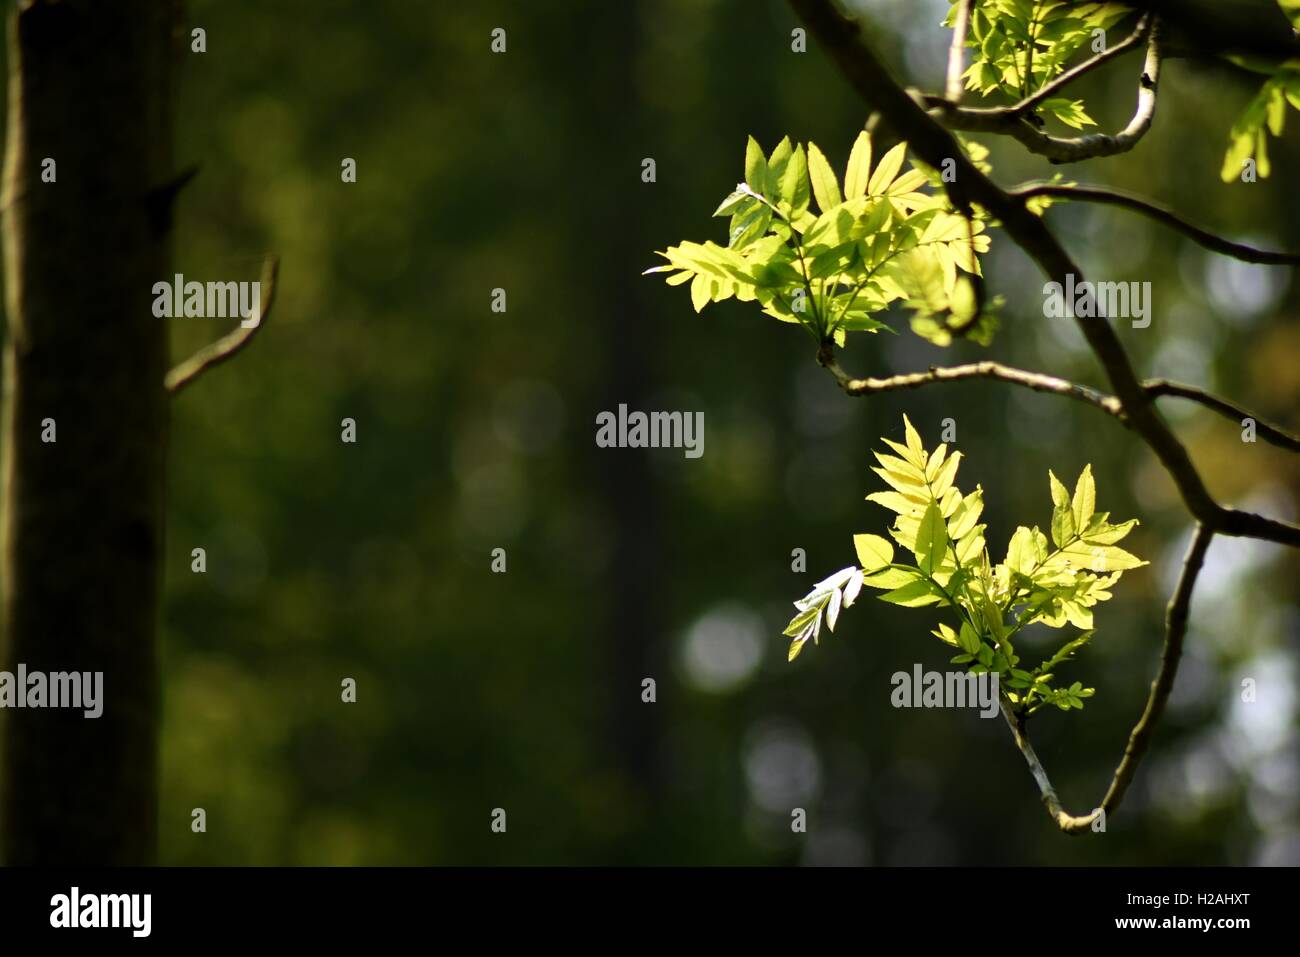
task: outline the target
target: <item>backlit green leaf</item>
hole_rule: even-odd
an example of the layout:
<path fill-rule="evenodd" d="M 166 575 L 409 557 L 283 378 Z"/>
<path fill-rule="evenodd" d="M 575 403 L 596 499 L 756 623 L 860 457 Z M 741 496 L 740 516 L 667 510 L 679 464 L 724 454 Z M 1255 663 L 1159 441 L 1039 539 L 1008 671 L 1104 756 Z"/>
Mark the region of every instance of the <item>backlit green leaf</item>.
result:
<path fill-rule="evenodd" d="M 888 566 L 892 562 L 894 551 L 893 546 L 881 536 L 870 534 L 860 534 L 854 536 L 854 543 L 859 561 L 864 571 L 872 572 Z"/>
<path fill-rule="evenodd" d="M 914 552 L 918 566 L 925 574 L 932 574 L 939 569 L 942 559 L 949 547 L 946 525 L 937 503 L 931 502 L 923 514 L 917 534 Z"/>
<path fill-rule="evenodd" d="M 809 142 L 807 152 L 808 169 L 812 190 L 817 202 L 818 208 L 824 213 L 838 206 L 843 202 L 838 181 L 833 169 L 820 149 L 814 143 Z"/>
<path fill-rule="evenodd" d="M 872 144 L 869 132 L 862 131 L 858 135 L 852 148 L 844 180 L 844 196 L 846 201 L 862 197 L 866 194 L 871 172 Z"/>

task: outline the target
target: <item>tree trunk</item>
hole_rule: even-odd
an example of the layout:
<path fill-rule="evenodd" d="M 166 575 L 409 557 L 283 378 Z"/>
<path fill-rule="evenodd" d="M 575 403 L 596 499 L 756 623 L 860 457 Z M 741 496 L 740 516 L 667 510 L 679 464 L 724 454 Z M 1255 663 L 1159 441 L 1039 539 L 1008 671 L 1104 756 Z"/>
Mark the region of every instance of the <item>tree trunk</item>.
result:
<path fill-rule="evenodd" d="M 0 670 L 103 672 L 102 717 L 86 719 L 80 709 L 29 708 L 0 710 L 4 722 L 1 838 L 9 864 L 150 864 L 156 849 L 159 692 L 157 630 L 163 548 L 163 495 L 167 400 L 163 387 L 167 353 L 165 321 L 152 315 L 152 285 L 168 278 L 174 5 L 170 0 L 21 0 L 11 25 L 3 235 L 7 320 L 3 433 L 3 647 Z M 47 157 L 55 162 L 55 182 L 43 181 Z"/>
<path fill-rule="evenodd" d="M 661 807 L 666 785 L 663 763 L 664 713 L 672 704 L 643 701 L 641 684 L 646 677 L 656 680 L 656 695 L 671 695 L 674 682 L 668 667 L 663 609 L 664 557 L 661 530 L 663 493 L 645 449 L 598 450 L 592 443 L 593 466 L 601 477 L 600 492 L 609 512 L 613 563 L 608 572 L 613 578 L 603 590 L 608 602 L 603 634 L 609 709 L 605 724 L 609 747 L 637 802 L 638 824 L 611 853 L 617 863 L 643 863 L 647 836 L 668 833 Z M 626 228 L 627 209 L 611 201 L 591 204 L 586 234 L 604 237 L 595 258 L 593 294 L 616 310 L 617 318 L 591 334 L 602 350 L 599 409 L 616 411 L 622 402 L 632 410 L 650 411 L 649 398 L 655 384 L 655 361 L 661 338 L 644 312 L 647 286 L 637 271 L 626 266 L 645 254 L 636 244 L 637 230 Z M 610 106 L 637 102 L 636 75 L 641 31 L 648 18 L 643 4 L 624 0 L 587 15 L 586 31 L 601 40 L 588 51 L 587 71 L 606 79 L 588 89 L 587 116 L 600 117 L 600 139 L 588 145 L 588 155 L 601 158 L 586 175 L 583 188 L 601 197 L 620 196 L 645 184 L 638 183 L 640 154 L 633 153 L 631 144 L 654 142 L 645 120 L 634 110 Z"/>

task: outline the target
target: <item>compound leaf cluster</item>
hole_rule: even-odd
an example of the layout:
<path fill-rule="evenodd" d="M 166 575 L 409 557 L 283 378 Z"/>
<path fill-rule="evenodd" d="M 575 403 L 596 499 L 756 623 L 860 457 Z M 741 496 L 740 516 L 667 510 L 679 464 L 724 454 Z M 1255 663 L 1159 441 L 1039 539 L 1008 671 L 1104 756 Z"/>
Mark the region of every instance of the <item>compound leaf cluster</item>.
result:
<path fill-rule="evenodd" d="M 841 180 L 816 144 L 794 144 L 786 137 L 767 155 L 751 136 L 745 154 L 745 178 L 713 213 L 728 218 L 727 244 L 683 242 L 659 253 L 668 263 L 645 271 L 665 274 L 669 285 L 688 284 L 695 311 L 731 298 L 758 302 L 775 319 L 804 326 L 819 343 L 830 339 L 842 346 L 848 332 L 890 329 L 880 314 L 896 302 L 911 309 L 913 331 L 943 346 L 959 334 L 987 343 L 996 323 L 990 310 L 978 308 L 969 275 L 980 273 L 979 255 L 990 248 L 981 213 L 967 217 L 952 210 L 935 172 L 912 164 L 905 170 L 907 146 L 900 143 L 876 159 L 870 134 L 859 134 Z"/>
<path fill-rule="evenodd" d="M 1055 671 L 1089 641 L 1093 634 L 1093 608 L 1107 599 L 1124 572 L 1148 564 L 1119 546 L 1138 521 L 1111 522 L 1109 513 L 1097 511 L 1095 483 L 1089 466 L 1084 468 L 1071 492 L 1049 471 L 1049 487 L 1053 508 L 1048 530 L 1020 525 L 1012 535 L 1001 563 L 992 562 L 985 537 L 982 487 L 964 494 L 955 482 L 962 455 L 943 444 L 929 452 L 909 420 L 904 416 L 904 444 L 882 439 L 889 450 L 875 453 L 878 465 L 873 469 L 888 488 L 868 495 L 866 499 L 895 513 L 887 535 L 861 534 L 853 537 L 858 562 L 821 581 L 795 605 L 797 612 L 784 632 L 791 640 L 789 660 L 796 658 L 810 640 L 817 644 L 824 623 L 833 632 L 842 609 L 851 606 L 864 586 L 877 589 L 881 600 L 906 607 L 936 606 L 952 610 L 952 621 L 938 623 L 932 634 L 958 652 L 951 660 L 975 673 L 997 672 L 1010 703 L 1023 715 L 1049 704 L 1065 710 L 1079 708 L 1094 689 L 1055 683 Z M 1032 670 L 1021 668 L 1014 641 L 1023 629 L 1037 623 L 1054 629 L 1070 625 L 1082 631 Z"/>
<path fill-rule="evenodd" d="M 974 52 L 964 78 L 967 88 L 984 96 L 1004 94 L 1015 100 L 1026 98 L 1057 77 L 1079 51 L 1094 48 L 1098 35 L 1132 14 L 1134 9 L 1121 3 L 1082 3 L 1059 0 L 986 0 L 973 5 L 967 44 Z M 1080 100 L 1050 97 L 1037 105 L 1037 111 L 1076 129 L 1094 124 Z M 945 22 L 951 27 L 955 19 L 958 0 L 949 0 L 953 5 Z"/>

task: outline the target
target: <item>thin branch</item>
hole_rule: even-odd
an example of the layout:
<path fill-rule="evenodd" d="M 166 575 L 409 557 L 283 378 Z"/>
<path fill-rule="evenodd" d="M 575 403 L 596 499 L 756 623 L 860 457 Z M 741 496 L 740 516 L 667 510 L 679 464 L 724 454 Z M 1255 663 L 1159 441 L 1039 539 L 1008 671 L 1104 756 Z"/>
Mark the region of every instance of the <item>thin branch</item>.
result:
<path fill-rule="evenodd" d="M 929 371 L 896 375 L 885 378 L 853 378 L 838 364 L 830 347 L 824 346 L 818 355 L 818 361 L 829 370 L 846 393 L 856 396 L 892 391 L 918 388 L 929 384 L 979 378 L 992 379 L 1021 386 L 1036 391 L 1061 395 L 1088 403 L 1122 420 L 1123 416 L 1119 402 L 1114 397 L 1064 379 L 1011 367 L 992 361 L 985 361 L 950 367 L 930 367 Z"/>
<path fill-rule="evenodd" d="M 1032 183 L 1008 191 L 1009 195 L 1025 200 L 1042 197 L 1076 200 L 1118 206 L 1135 211 L 1182 233 L 1206 249 L 1250 263 L 1273 265 L 1300 266 L 1300 254 L 1265 250 L 1228 240 L 1190 223 L 1171 210 L 1154 202 L 1124 192 L 1098 187 L 1040 183 Z"/>
<path fill-rule="evenodd" d="M 1080 833 L 1089 828 L 1096 815 L 1076 816 L 1065 811 L 1048 775 L 1025 732 L 1023 719 L 1013 713 L 1006 697 L 1000 694 L 1001 710 L 1011 732 L 1016 745 L 1024 757 L 1039 789 L 1044 804 L 1049 814 L 1063 831 L 1070 834 Z"/>
<path fill-rule="evenodd" d="M 1166 610 L 1166 633 L 1159 669 L 1153 682 L 1144 711 L 1132 730 L 1128 744 L 1101 805 L 1108 815 L 1117 808 L 1134 776 L 1166 705 L 1174 684 L 1186 633 L 1190 603 L 1195 584 L 1214 532 L 1205 525 L 1198 525 L 1187 551 L 1179 580 Z"/>
<path fill-rule="evenodd" d="M 1162 58 L 1158 38 L 1159 30 L 1153 25 L 1147 37 L 1147 54 L 1139 84 L 1137 107 L 1127 126 L 1117 134 L 1092 134 L 1076 137 L 1058 137 L 1045 133 L 1023 113 L 1018 112 L 1019 104 L 1011 108 L 977 109 L 957 107 L 945 98 L 925 97 L 926 106 L 935 109 L 944 125 L 953 130 L 1009 135 L 1021 142 L 1029 151 L 1044 156 L 1054 163 L 1071 163 L 1093 158 L 1115 155 L 1131 150 L 1148 131 L 1154 119 L 1161 62 Z"/>
<path fill-rule="evenodd" d="M 1257 435 L 1274 445 L 1295 452 L 1300 452 L 1300 438 L 1266 422 L 1253 413 L 1222 398 L 1197 387 L 1162 379 L 1152 379 L 1145 382 L 1144 387 L 1148 395 L 1154 398 L 1164 396 L 1178 397 L 1197 402 L 1239 424 L 1248 418 L 1254 421 Z"/>
<path fill-rule="evenodd" d="M 1214 532 L 1203 525 L 1198 525 L 1186 555 L 1178 583 L 1167 607 L 1165 639 L 1160 664 L 1143 712 L 1130 733 L 1128 744 L 1100 806 L 1087 815 L 1072 815 L 1065 810 L 1049 778 L 1028 737 L 1023 717 L 1015 715 L 1004 695 L 1000 700 L 1002 712 L 1010 728 L 1015 742 L 1024 757 L 1037 784 L 1048 812 L 1063 832 L 1074 835 L 1088 830 L 1102 813 L 1110 815 L 1117 809 L 1140 764 L 1172 691 L 1185 639 L 1191 596 Z"/>
<path fill-rule="evenodd" d="M 965 70 L 965 49 L 969 28 L 973 0 L 960 0 L 954 22 L 952 39 L 949 50 L 945 92 L 948 101 L 954 105 L 958 104 L 962 95 L 963 85 L 962 76 Z"/>
<path fill-rule="evenodd" d="M 829 371 L 847 394 L 855 396 L 919 388 L 930 384 L 980 378 L 991 379 L 1021 386 L 1035 391 L 1060 395 L 1090 404 L 1125 422 L 1122 405 L 1117 398 L 1086 386 L 1056 377 L 987 361 L 947 367 L 932 366 L 925 372 L 899 374 L 882 378 L 854 378 L 840 366 L 830 345 L 824 343 L 817 356 L 819 363 Z M 1246 419 L 1254 420 L 1257 435 L 1272 444 L 1290 451 L 1300 452 L 1300 438 L 1264 420 L 1255 414 L 1220 397 L 1197 387 L 1162 379 L 1148 379 L 1142 384 L 1149 397 L 1178 397 L 1197 402 L 1239 424 Z"/>
<path fill-rule="evenodd" d="M 279 257 L 271 256 L 265 262 L 261 279 L 261 306 L 256 324 L 240 327 L 215 342 L 204 347 L 189 358 L 172 368 L 166 375 L 164 384 L 167 391 L 174 395 L 178 393 L 205 371 L 226 361 L 247 346 L 268 317 L 274 302 L 279 264 Z"/>

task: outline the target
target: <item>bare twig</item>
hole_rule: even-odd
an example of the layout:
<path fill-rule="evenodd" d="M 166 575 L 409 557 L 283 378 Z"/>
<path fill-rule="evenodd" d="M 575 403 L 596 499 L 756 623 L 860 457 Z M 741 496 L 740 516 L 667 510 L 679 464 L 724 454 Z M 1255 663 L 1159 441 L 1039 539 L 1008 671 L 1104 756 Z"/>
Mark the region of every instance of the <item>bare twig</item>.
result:
<path fill-rule="evenodd" d="M 1197 402 L 1233 421 L 1240 425 L 1246 418 L 1254 421 L 1257 435 L 1274 445 L 1295 452 L 1300 452 L 1300 438 L 1266 422 L 1253 413 L 1197 387 L 1162 379 L 1154 379 L 1145 381 L 1144 387 L 1148 395 L 1154 398 L 1164 396 L 1178 397 Z"/>
<path fill-rule="evenodd" d="M 1045 769 L 1037 755 L 1025 731 L 1024 719 L 1013 712 L 1006 696 L 1000 696 L 1001 709 L 1017 747 L 1024 757 L 1039 789 L 1044 804 L 1049 814 L 1066 834 L 1077 834 L 1089 829 L 1097 813 L 1082 816 L 1072 815 L 1065 811 Z"/>
<path fill-rule="evenodd" d="M 929 371 L 896 375 L 885 378 L 853 378 L 838 365 L 831 348 L 824 346 L 818 356 L 819 362 L 830 371 L 844 391 L 853 396 L 916 388 L 935 383 L 978 378 L 992 379 L 1021 386 L 1036 391 L 1061 395 L 1088 403 L 1122 420 L 1122 410 L 1116 399 L 1088 387 L 1055 377 L 1011 367 L 992 361 L 985 361 L 950 367 L 930 367 Z"/>
<path fill-rule="evenodd" d="M 256 324 L 240 327 L 215 342 L 204 347 L 189 358 L 172 368 L 166 375 L 164 384 L 167 391 L 174 395 L 210 368 L 228 360 L 245 347 L 262 326 L 269 314 L 274 301 L 279 264 L 278 256 L 270 256 L 264 265 L 261 281 L 262 292 L 260 310 Z"/>
<path fill-rule="evenodd" d="M 1116 397 L 1061 378 L 1008 366 L 994 361 L 984 361 L 949 367 L 931 366 L 926 372 L 906 373 L 880 378 L 875 377 L 855 378 L 840 366 L 830 343 L 824 343 L 817 354 L 818 362 L 830 372 L 844 391 L 853 396 L 919 388 L 930 384 L 980 378 L 991 379 L 1021 386 L 1035 391 L 1060 395 L 1090 404 L 1127 424 L 1122 405 Z M 1268 422 L 1250 411 L 1197 387 L 1162 379 L 1147 379 L 1142 384 L 1149 397 L 1178 397 L 1199 403 L 1239 424 L 1248 419 L 1254 421 L 1257 435 L 1274 445 L 1292 451 L 1300 452 L 1300 438 Z"/>
<path fill-rule="evenodd" d="M 1269 265 L 1300 266 L 1300 254 L 1265 250 L 1228 240 L 1190 223 L 1171 210 L 1158 204 L 1124 192 L 1099 187 L 1041 183 L 1032 183 L 1008 191 L 1009 195 L 1025 200 L 1042 197 L 1084 201 L 1117 206 L 1135 211 L 1186 235 L 1204 248 L 1250 263 Z"/>
<path fill-rule="evenodd" d="M 1204 525 L 1198 525 L 1186 553 L 1181 574 L 1166 611 L 1166 633 L 1159 667 L 1142 714 L 1132 730 L 1128 744 L 1101 805 L 1108 815 L 1117 808 L 1133 778 L 1166 705 L 1174 684 L 1187 628 L 1190 603 L 1197 579 L 1214 532 Z"/>
<path fill-rule="evenodd" d="M 961 98 L 963 86 L 962 76 L 965 70 L 965 49 L 968 33 L 973 0 L 960 0 L 954 22 L 952 39 L 949 50 L 945 91 L 947 99 L 953 105 L 958 104 Z"/>

